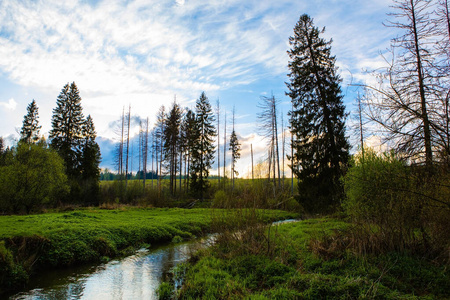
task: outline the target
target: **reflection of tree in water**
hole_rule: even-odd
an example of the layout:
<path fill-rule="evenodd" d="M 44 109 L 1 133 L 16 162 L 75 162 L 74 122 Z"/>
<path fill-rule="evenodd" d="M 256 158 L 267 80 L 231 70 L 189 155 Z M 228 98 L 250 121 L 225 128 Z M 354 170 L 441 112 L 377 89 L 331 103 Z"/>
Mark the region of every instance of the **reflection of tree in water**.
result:
<path fill-rule="evenodd" d="M 151 252 L 139 252 L 132 256 L 100 266 L 96 267 L 94 271 L 88 271 L 84 269 L 77 274 L 76 268 L 68 275 L 66 270 L 60 273 L 59 277 L 53 274 L 48 283 L 45 287 L 39 286 L 29 291 L 18 294 L 10 299 L 94 299 L 98 298 L 111 299 L 122 299 L 126 298 L 135 299 L 145 299 L 156 297 L 155 292 L 162 279 L 170 277 L 170 270 L 176 265 L 187 260 L 194 253 L 200 249 L 208 247 L 214 237 L 206 239 L 198 240 L 182 244 L 172 245 L 162 247 Z M 45 272 L 42 276 L 46 276 Z"/>

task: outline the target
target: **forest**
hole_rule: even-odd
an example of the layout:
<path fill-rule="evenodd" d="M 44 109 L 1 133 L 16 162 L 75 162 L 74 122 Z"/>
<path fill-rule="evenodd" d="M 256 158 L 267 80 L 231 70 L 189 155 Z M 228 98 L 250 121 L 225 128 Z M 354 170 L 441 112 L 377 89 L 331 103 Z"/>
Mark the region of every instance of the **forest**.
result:
<path fill-rule="evenodd" d="M 157 291 L 159 299 L 295 299 L 346 298 L 433 299 L 450 297 L 450 230 L 450 112 L 450 17 L 448 1 L 396 0 L 393 5 L 395 11 L 385 25 L 401 30 L 402 34 L 391 40 L 391 48 L 384 56 L 386 67 L 372 71 L 373 82 L 354 85 L 359 91 L 355 101 L 356 111 L 348 112 L 343 102 L 342 81 L 332 51 L 332 41 L 323 37 L 325 30 L 315 26 L 313 18 L 306 14 L 300 16 L 289 42 L 286 93 L 291 100 L 287 133 L 281 124 L 278 100 L 274 96 L 261 97 L 258 107 L 258 126 L 267 143 L 265 162 L 254 165 L 252 148 L 251 177 L 240 178 L 235 166 L 241 155 L 241 146 L 235 126 L 235 108 L 233 112 L 231 132 L 227 132 L 226 119 L 221 113 L 219 100 L 214 107 L 204 91 L 198 96 L 194 109 L 182 108 L 175 100 L 170 107 L 161 106 L 156 113 L 156 123 L 141 122 L 139 133 L 139 171 L 132 175 L 130 163 L 130 108 L 122 111 L 115 154 L 116 170 L 100 170 L 101 155 L 93 119 L 83 114 L 79 89 L 75 82 L 64 86 L 57 98 L 51 121 L 52 128 L 47 139 L 40 134 L 38 105 L 34 100 L 28 105 L 18 143 L 6 148 L 0 138 L 0 218 L 19 228 L 27 217 L 50 216 L 55 220 L 47 227 L 23 234 L 5 225 L 0 231 L 0 287 L 6 291 L 16 290 L 25 284 L 33 273 L 47 265 L 55 267 L 78 265 L 90 261 L 102 261 L 131 252 L 143 244 L 165 241 L 185 240 L 208 233 L 219 234 L 211 248 L 194 255 L 190 260 L 175 267 L 170 276 L 164 279 Z M 149 225 L 144 221 L 131 224 L 137 235 L 115 226 L 128 222 L 126 218 L 108 224 L 103 214 L 116 211 L 131 215 L 130 219 L 156 211 L 162 221 Z M 105 229 L 91 229 L 66 226 L 65 230 L 73 235 L 73 240 L 68 242 L 57 228 L 63 220 L 86 220 L 73 223 L 91 222 L 91 218 L 104 218 Z M 381 152 L 366 146 L 368 136 L 380 136 L 386 148 Z M 276 227 L 269 222 L 285 218 L 296 218 L 302 221 Z M 33 244 L 53 252 L 32 253 Z M 67 246 L 76 240 L 80 241 L 78 253 Z M 226 170 L 226 154 L 231 156 L 231 170 Z M 356 136 L 359 143 L 351 145 L 349 135 Z M 211 176 L 210 171 L 216 164 L 219 175 Z M 284 165 L 289 166 L 291 177 L 285 177 Z M 190 208 L 194 214 L 184 220 Z M 257 168 L 262 176 L 253 176 Z M 177 285 L 182 273 L 182 287 Z M 172 210 L 181 220 L 169 214 Z"/>

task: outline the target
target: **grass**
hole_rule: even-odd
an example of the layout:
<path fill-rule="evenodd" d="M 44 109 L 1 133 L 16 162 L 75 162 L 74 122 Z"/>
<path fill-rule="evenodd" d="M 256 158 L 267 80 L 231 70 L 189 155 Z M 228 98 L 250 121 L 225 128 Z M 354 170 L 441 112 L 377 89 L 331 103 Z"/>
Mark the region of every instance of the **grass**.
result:
<path fill-rule="evenodd" d="M 271 227 L 270 237 L 266 234 L 267 239 L 262 241 L 267 245 L 267 240 L 271 240 L 271 247 L 257 253 L 250 250 L 244 251 L 229 248 L 238 247 L 221 244 L 219 239 L 218 244 L 194 257 L 187 269 L 184 285 L 177 295 L 182 299 L 362 299 L 450 299 L 450 273 L 446 266 L 440 266 L 422 258 L 403 253 L 389 253 L 377 256 L 357 256 L 348 248 L 340 246 L 341 241 L 335 239 L 337 233 L 345 231 L 349 224 L 341 220 L 323 218 L 313 219 Z"/>
<path fill-rule="evenodd" d="M 9 290 L 20 288 L 37 270 L 76 265 L 89 262 L 106 261 L 115 256 L 132 254 L 137 247 L 146 246 L 150 244 L 173 241 L 177 242 L 207 233 L 211 231 L 211 209 L 187 209 L 167 208 L 155 209 L 123 208 L 114 210 L 94 209 L 85 209 L 66 212 L 57 212 L 23 216 L 0 216 L 0 294 Z M 267 211 L 263 215 L 266 221 L 292 217 L 292 214 L 279 211 Z"/>

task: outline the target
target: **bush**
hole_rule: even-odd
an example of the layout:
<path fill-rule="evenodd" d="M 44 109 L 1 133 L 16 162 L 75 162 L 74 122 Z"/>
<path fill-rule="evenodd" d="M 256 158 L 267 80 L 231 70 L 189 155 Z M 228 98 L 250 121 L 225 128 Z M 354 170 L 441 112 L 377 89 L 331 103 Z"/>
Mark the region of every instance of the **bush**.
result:
<path fill-rule="evenodd" d="M 343 203 L 344 210 L 358 226 L 351 231 L 350 235 L 358 252 L 367 252 L 410 251 L 435 256 L 449 257 L 450 243 L 450 237 L 447 229 L 450 225 L 449 194 L 449 187 L 445 182 L 448 178 L 448 174 L 431 173 L 420 167 L 414 167 L 408 166 L 391 152 L 379 155 L 370 150 L 365 153 L 364 161 L 361 156 L 356 156 L 344 179 L 345 190 L 347 197 Z"/>
<path fill-rule="evenodd" d="M 44 145 L 38 144 L 33 144 L 19 143 L 17 147 L 13 149 L 11 160 L 4 166 L 0 167 L 0 207 L 0 211 L 8 213 L 27 213 L 45 206 L 53 206 L 68 193 L 69 189 L 63 161 L 57 153 Z"/>

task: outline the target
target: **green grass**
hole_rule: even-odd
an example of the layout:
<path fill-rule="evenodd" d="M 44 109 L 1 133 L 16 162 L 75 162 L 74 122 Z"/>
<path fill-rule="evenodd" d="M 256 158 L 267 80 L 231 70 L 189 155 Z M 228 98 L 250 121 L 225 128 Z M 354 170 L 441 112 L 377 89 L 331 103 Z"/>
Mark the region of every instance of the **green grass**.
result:
<path fill-rule="evenodd" d="M 435 265 L 429 261 L 403 253 L 389 253 L 385 255 L 357 257 L 347 248 L 328 252 L 313 241 L 330 238 L 337 232 L 345 229 L 349 224 L 339 220 L 324 218 L 281 225 L 276 228 L 271 228 L 272 251 L 261 251 L 257 254 L 229 252 L 224 254 L 220 249 L 224 247 L 219 245 L 199 254 L 188 268 L 183 287 L 179 295 L 183 299 L 358 299 L 450 299 L 450 271 L 444 266 Z"/>
<path fill-rule="evenodd" d="M 131 254 L 138 247 L 156 243 L 175 241 L 177 242 L 211 232 L 211 209 L 187 209 L 167 208 L 155 209 L 124 208 L 115 210 L 93 209 L 85 209 L 66 212 L 58 212 L 21 216 L 0 216 L 0 294 L 5 291 L 18 288 L 26 282 L 28 277 L 40 269 L 69 266 L 90 262 L 108 261 L 112 257 Z M 292 214 L 279 211 L 266 211 L 262 216 L 267 221 L 292 217 Z"/>

